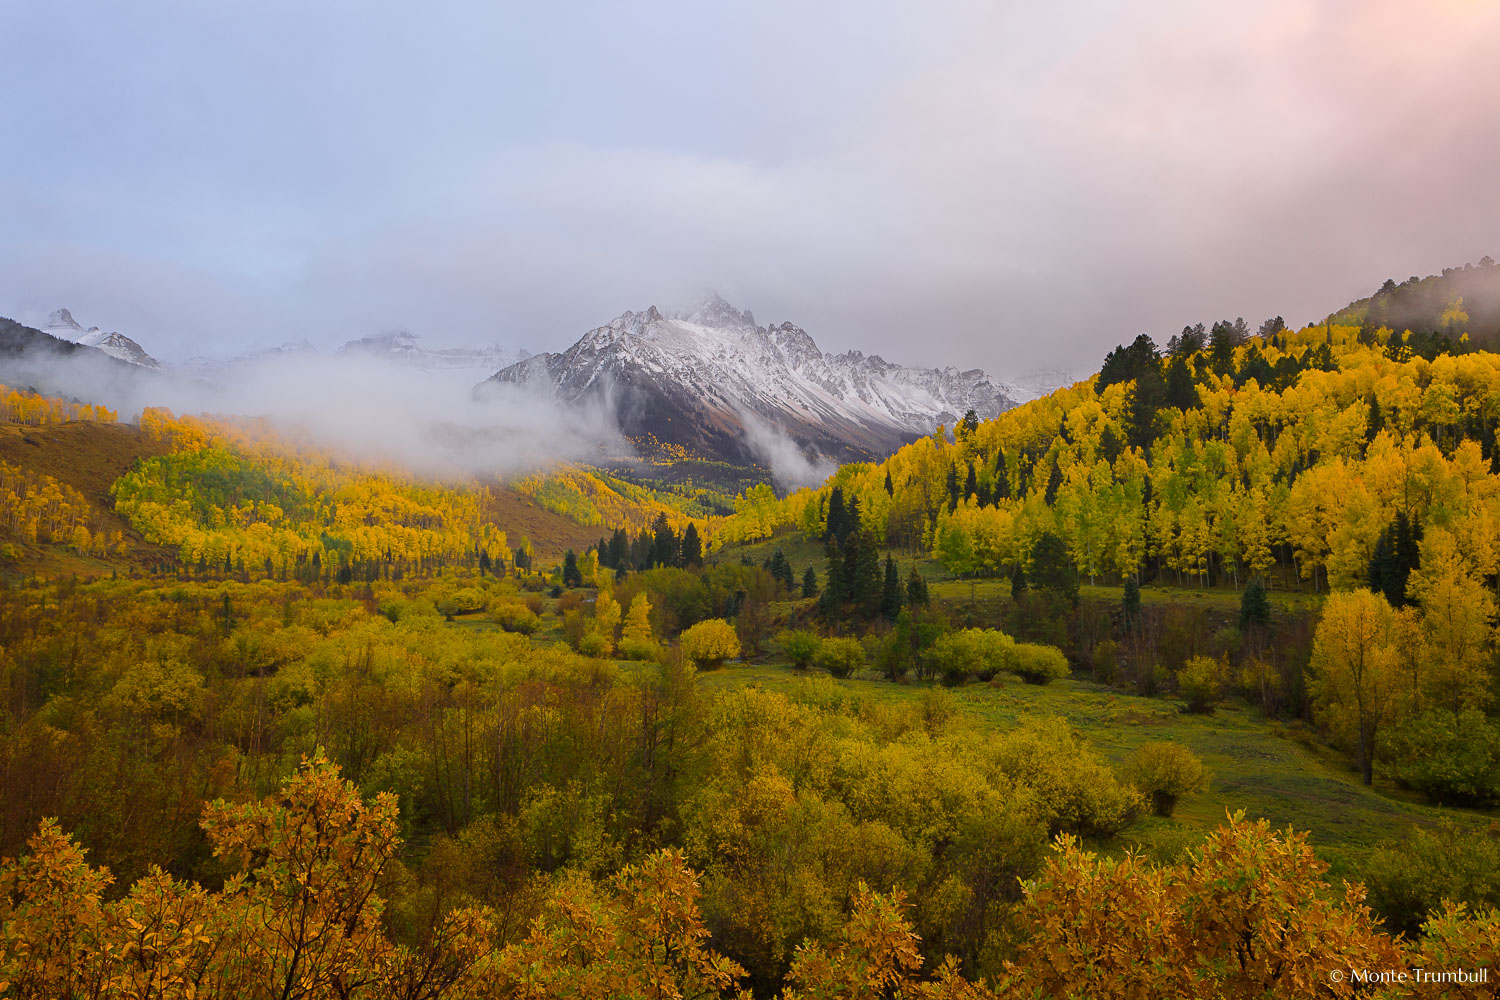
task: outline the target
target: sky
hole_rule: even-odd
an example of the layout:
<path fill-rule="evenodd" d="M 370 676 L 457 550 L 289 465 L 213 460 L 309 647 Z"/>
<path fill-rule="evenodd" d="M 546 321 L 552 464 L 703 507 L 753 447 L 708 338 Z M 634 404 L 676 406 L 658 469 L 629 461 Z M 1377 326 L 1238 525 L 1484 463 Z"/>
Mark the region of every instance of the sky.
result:
<path fill-rule="evenodd" d="M 6 79 L 0 98 L 0 313 L 33 321 L 64 305 L 83 323 L 126 332 L 163 360 L 217 356 L 304 338 L 326 348 L 365 334 L 407 328 L 439 346 L 495 342 L 555 351 L 627 309 L 684 307 L 713 289 L 765 322 L 795 321 L 828 350 L 862 349 L 901 363 L 983 368 L 1003 377 L 1042 368 L 1091 371 L 1107 348 L 1145 331 L 1162 343 L 1185 324 L 1236 316 L 1310 322 L 1382 283 L 1500 254 L 1500 3 L 1489 0 L 1027 2 L 772 0 L 631 4 L 558 0 L 546 4 L 272 0 L 244 3 L 0 0 Z"/>

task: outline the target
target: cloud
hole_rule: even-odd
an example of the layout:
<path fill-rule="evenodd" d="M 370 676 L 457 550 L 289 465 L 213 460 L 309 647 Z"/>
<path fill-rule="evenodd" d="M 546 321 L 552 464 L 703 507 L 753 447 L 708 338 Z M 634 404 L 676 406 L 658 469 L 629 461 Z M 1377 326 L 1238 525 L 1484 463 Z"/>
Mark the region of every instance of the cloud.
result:
<path fill-rule="evenodd" d="M 1308 321 L 1394 278 L 1493 255 L 1500 90 L 1491 85 L 1500 14 L 1493 4 L 1270 0 L 1258 4 L 944 3 L 917 6 L 665 5 L 643 12 L 607 5 L 570 18 L 554 7 L 513 14 L 443 3 L 425 13 L 309 11 L 288 36 L 276 19 L 144 4 L 147 13 L 66 23 L 40 0 L 11 14 L 18 80 L 47 82 L 0 114 L 0 127 L 29 153 L 0 167 L 0 304 L 72 305 L 169 358 L 204 352 L 204 341 L 239 347 L 305 337 L 326 344 L 398 324 L 449 342 L 501 341 L 554 350 L 619 312 L 714 287 L 764 320 L 793 319 L 828 349 L 861 348 L 900 362 L 982 366 L 1004 379 L 1032 368 L 1093 365 L 1108 347 L 1145 330 L 1162 339 L 1186 323 L 1237 315 Z M 59 63 L 93 65 L 112 82 L 55 71 Z"/>
<path fill-rule="evenodd" d="M 134 418 L 144 406 L 165 406 L 177 413 L 267 419 L 291 440 L 311 443 L 345 458 L 373 464 L 391 463 L 416 474 L 439 478 L 458 476 L 513 477 L 569 461 L 596 459 L 623 451 L 611 415 L 596 406 L 564 406 L 548 394 L 521 385 L 473 393 L 475 374 L 463 371 L 427 371 L 375 357 L 291 353 L 238 361 L 198 377 L 180 372 L 159 374 L 132 369 L 96 351 L 80 351 L 64 360 L 7 359 L 0 380 L 118 408 L 122 419 Z"/>

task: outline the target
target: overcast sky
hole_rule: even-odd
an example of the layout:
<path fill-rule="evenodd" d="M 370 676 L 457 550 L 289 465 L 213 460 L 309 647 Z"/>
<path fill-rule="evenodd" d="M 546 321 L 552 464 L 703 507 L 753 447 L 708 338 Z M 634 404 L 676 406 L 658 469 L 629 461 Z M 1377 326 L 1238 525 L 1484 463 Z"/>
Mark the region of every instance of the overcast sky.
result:
<path fill-rule="evenodd" d="M 1381 283 L 1500 253 L 1500 4 L 1483 0 L 1006 2 L 495 2 L 1 0 L 0 312 L 31 319 L 66 304 L 83 324 L 122 330 L 167 360 L 307 338 L 325 346 L 384 329 L 408 328 L 441 345 L 498 341 L 554 351 L 626 309 L 669 308 L 714 288 L 764 322 L 792 319 L 832 351 L 856 347 L 905 363 L 978 365 L 1004 376 L 1039 367 L 1092 368 L 1106 347 L 1145 331 L 1163 341 L 1185 323 L 1237 315 L 1308 322 Z"/>

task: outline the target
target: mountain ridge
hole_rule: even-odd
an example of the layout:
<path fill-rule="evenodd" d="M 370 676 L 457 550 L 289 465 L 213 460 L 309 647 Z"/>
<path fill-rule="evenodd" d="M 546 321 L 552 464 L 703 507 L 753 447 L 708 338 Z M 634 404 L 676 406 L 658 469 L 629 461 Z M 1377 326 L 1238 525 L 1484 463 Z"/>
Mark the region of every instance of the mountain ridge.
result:
<path fill-rule="evenodd" d="M 992 417 L 1017 403 L 1001 384 L 979 369 L 908 368 L 856 350 L 835 354 L 823 352 L 809 333 L 789 321 L 761 327 L 750 311 L 737 309 L 715 293 L 690 311 L 665 313 L 654 305 L 640 312 L 629 311 L 587 332 L 567 350 L 536 355 L 496 372 L 478 391 L 505 385 L 540 385 L 568 403 L 602 399 L 609 404 L 626 435 L 636 438 L 648 437 L 732 462 L 765 461 L 775 438 L 788 439 L 806 455 L 851 461 L 879 457 L 972 409 L 982 417 Z"/>

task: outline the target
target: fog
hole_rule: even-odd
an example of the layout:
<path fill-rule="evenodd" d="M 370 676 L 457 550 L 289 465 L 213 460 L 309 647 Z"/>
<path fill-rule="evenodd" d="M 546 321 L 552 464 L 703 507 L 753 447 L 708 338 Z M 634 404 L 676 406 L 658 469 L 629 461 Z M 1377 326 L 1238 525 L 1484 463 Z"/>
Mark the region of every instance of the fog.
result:
<path fill-rule="evenodd" d="M 313 444 L 347 460 L 394 465 L 421 476 L 440 478 L 476 476 L 515 477 L 573 460 L 596 460 L 628 452 L 610 416 L 597 407 L 565 406 L 542 389 L 522 386 L 486 386 L 486 392 L 473 392 L 480 375 L 469 370 L 429 371 L 382 359 L 344 355 L 295 354 L 240 360 L 212 369 L 205 377 L 179 372 L 155 373 L 117 362 L 96 350 L 84 349 L 65 359 L 0 359 L 0 382 L 110 406 L 125 420 L 135 420 L 144 406 L 165 406 L 176 413 L 266 419 L 289 440 Z"/>
<path fill-rule="evenodd" d="M 741 411 L 737 415 L 744 428 L 747 442 L 765 466 L 771 469 L 776 486 L 784 490 L 820 485 L 837 471 L 838 463 L 818 452 L 805 449 L 787 435 L 749 411 Z"/>

